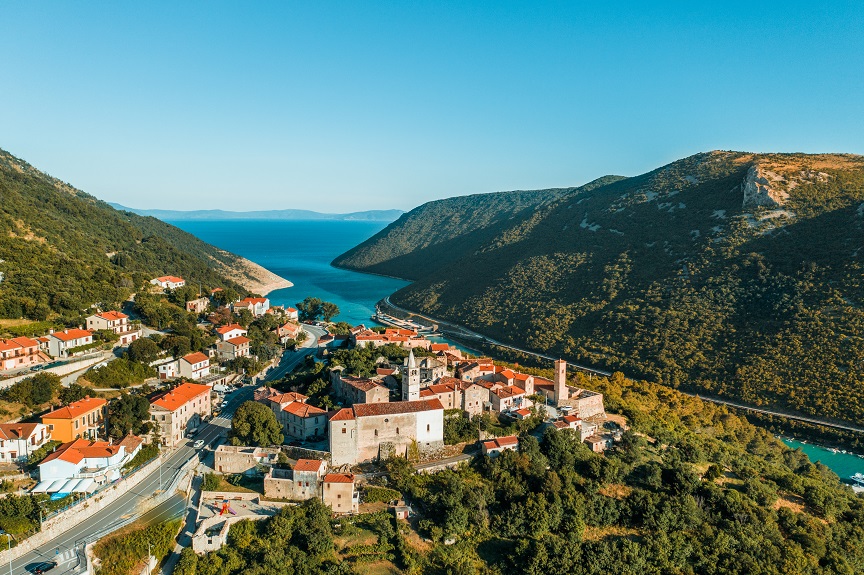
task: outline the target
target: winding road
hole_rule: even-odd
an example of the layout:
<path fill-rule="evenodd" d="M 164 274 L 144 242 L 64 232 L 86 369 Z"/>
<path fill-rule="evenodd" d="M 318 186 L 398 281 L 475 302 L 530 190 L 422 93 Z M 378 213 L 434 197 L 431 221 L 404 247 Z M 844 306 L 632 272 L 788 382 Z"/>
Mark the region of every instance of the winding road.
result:
<path fill-rule="evenodd" d="M 174 477 L 189 460 L 203 454 L 203 450 L 230 429 L 231 417 L 239 405 L 252 398 L 255 385 L 242 388 L 234 393 L 220 414 L 202 426 L 194 440 L 204 440 L 204 447 L 194 450 L 192 440 L 187 440 L 165 456 L 162 465 L 143 479 L 137 486 L 103 509 L 69 528 L 37 549 L 5 564 L 0 564 L 0 572 L 15 575 L 28 574 L 26 566 L 46 561 L 58 561 L 58 566 L 50 575 L 63 575 L 83 572 L 85 568 L 83 553 L 85 546 L 134 520 L 162 521 L 181 516 L 186 506 L 185 498 L 177 496 L 144 513 L 139 513 L 143 503 L 158 494 L 171 483 Z M 316 326 L 303 325 L 309 336 L 302 347 L 293 352 L 285 352 L 278 366 L 272 369 L 259 383 L 276 380 L 292 370 L 309 355 L 317 352 L 317 340 L 327 331 Z"/>

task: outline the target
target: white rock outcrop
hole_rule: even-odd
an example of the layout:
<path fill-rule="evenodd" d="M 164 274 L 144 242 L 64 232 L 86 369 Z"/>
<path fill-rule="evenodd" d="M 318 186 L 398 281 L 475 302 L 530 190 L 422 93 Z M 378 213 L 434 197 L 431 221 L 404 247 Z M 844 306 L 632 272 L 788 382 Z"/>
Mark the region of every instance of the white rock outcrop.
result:
<path fill-rule="evenodd" d="M 762 207 L 776 209 L 784 206 L 789 197 L 787 192 L 779 188 L 779 184 L 786 182 L 783 177 L 755 165 L 750 167 L 744 180 L 741 185 L 743 196 L 743 209 L 751 209 Z"/>

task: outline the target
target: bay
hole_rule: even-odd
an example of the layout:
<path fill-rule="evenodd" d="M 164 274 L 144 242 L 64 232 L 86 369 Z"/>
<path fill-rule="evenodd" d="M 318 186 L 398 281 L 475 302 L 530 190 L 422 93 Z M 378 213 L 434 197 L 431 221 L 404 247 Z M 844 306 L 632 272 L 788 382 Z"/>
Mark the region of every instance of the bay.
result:
<path fill-rule="evenodd" d="M 242 256 L 294 283 L 292 287 L 273 291 L 267 296 L 273 305 L 294 306 L 306 297 L 313 296 L 335 303 L 341 311 L 335 319 L 355 325 L 363 323 L 370 325 L 378 301 L 410 283 L 402 280 L 334 268 L 329 264 L 335 257 L 367 239 L 388 225 L 388 222 L 368 221 L 340 221 L 332 220 L 316 221 L 292 220 L 288 221 L 242 220 L 209 221 L 173 220 L 170 223 L 213 245 Z"/>
<path fill-rule="evenodd" d="M 793 449 L 800 448 L 808 457 L 813 462 L 819 462 L 829 468 L 840 477 L 841 480 L 845 480 L 855 473 L 859 472 L 864 473 L 864 459 L 855 454 L 834 452 L 826 448 L 808 443 L 803 443 L 793 439 L 783 438 L 782 441 L 788 446 Z"/>

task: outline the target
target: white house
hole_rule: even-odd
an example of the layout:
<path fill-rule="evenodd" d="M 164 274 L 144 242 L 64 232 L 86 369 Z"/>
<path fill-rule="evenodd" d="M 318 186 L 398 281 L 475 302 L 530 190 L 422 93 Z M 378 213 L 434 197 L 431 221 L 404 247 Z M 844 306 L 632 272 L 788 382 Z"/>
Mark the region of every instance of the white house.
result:
<path fill-rule="evenodd" d="M 270 303 L 268 298 L 258 297 L 247 297 L 234 304 L 233 311 L 236 313 L 244 309 L 248 310 L 254 317 L 259 317 L 265 314 L 270 307 Z"/>
<path fill-rule="evenodd" d="M 251 341 L 248 337 L 239 336 L 225 341 L 217 342 L 217 351 L 221 359 L 226 360 L 233 360 L 242 357 L 246 357 L 250 356 L 250 347 Z"/>
<path fill-rule="evenodd" d="M 491 457 L 495 457 L 504 451 L 509 450 L 517 450 L 520 442 L 516 436 L 505 436 L 482 442 L 482 453 Z"/>
<path fill-rule="evenodd" d="M 179 277 L 173 276 L 160 276 L 162 277 L 155 278 L 150 281 L 151 284 L 159 286 L 164 289 L 176 289 L 185 286 L 186 283 L 184 279 Z"/>
<path fill-rule="evenodd" d="M 247 334 L 247 330 L 237 323 L 218 327 L 215 330 L 221 341 L 226 341 L 238 337 L 245 337 Z"/>
<path fill-rule="evenodd" d="M 205 354 L 200 352 L 196 352 L 185 355 L 178 360 L 178 369 L 180 376 L 192 379 L 199 379 L 210 374 L 210 370 L 209 357 Z"/>
<path fill-rule="evenodd" d="M 155 365 L 157 370 L 159 379 L 164 380 L 171 379 L 179 376 L 179 360 L 172 360 L 164 361 Z"/>
<path fill-rule="evenodd" d="M 40 448 L 52 438 L 48 426 L 40 423 L 12 423 L 10 424 L 0 424 L 0 464 L 6 464 L 21 460 L 26 460 L 32 452 Z"/>
<path fill-rule="evenodd" d="M 93 333 L 88 330 L 74 328 L 61 331 L 56 331 L 48 335 L 48 346 L 49 354 L 55 357 L 67 357 L 72 349 L 93 343 Z"/>
<path fill-rule="evenodd" d="M 285 310 L 285 314 L 287 319 L 295 321 L 299 321 L 299 311 L 295 308 L 291 307 L 287 307 Z"/>
<path fill-rule="evenodd" d="M 45 458 L 39 465 L 40 482 L 32 492 L 64 493 L 83 492 L 91 492 L 101 485 L 120 478 L 122 467 L 139 452 L 142 440 L 134 436 L 128 436 L 117 444 L 79 439 L 63 444 Z"/>
<path fill-rule="evenodd" d="M 116 311 L 108 311 L 89 316 L 86 320 L 87 329 L 92 331 L 101 330 L 109 330 L 120 337 L 120 345 L 127 345 L 141 336 L 141 330 L 133 324 L 129 324 L 127 315 Z"/>

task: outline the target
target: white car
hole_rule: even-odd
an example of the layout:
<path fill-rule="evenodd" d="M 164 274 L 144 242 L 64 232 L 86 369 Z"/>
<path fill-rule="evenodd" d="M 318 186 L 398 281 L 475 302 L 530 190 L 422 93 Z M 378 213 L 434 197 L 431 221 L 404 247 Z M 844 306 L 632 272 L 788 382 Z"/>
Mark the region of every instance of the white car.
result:
<path fill-rule="evenodd" d="M 195 441 L 193 446 L 195 449 L 199 449 L 204 446 L 204 441 L 199 439 L 200 440 Z"/>

